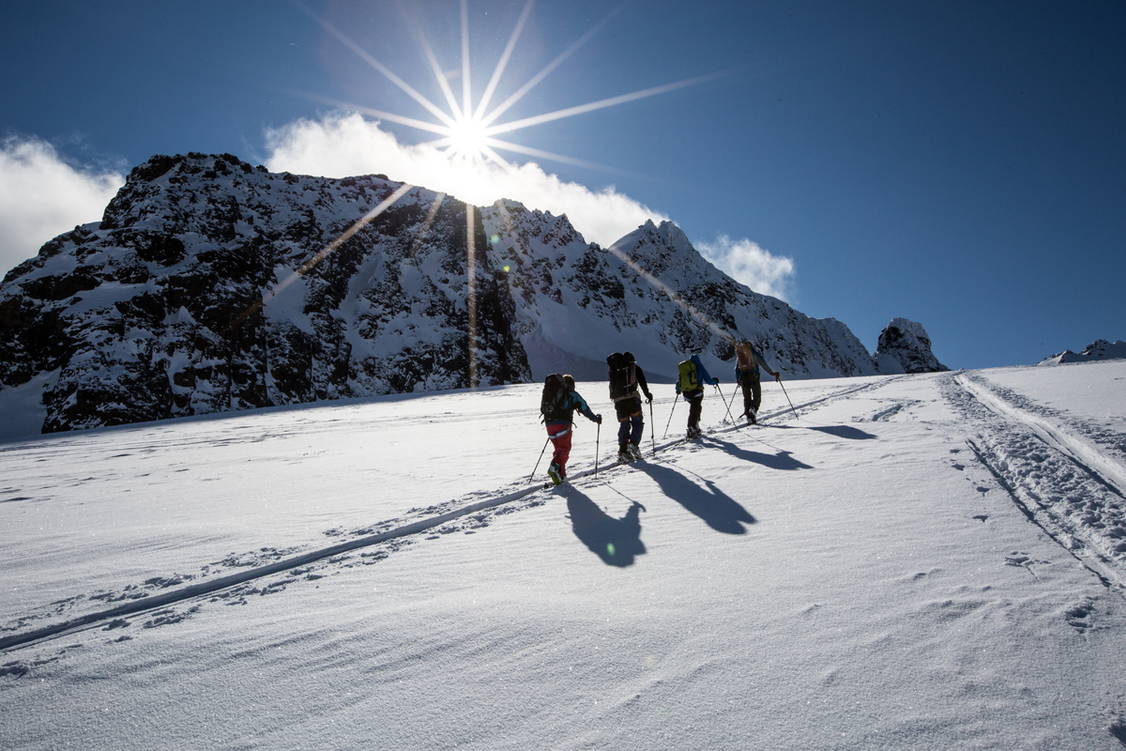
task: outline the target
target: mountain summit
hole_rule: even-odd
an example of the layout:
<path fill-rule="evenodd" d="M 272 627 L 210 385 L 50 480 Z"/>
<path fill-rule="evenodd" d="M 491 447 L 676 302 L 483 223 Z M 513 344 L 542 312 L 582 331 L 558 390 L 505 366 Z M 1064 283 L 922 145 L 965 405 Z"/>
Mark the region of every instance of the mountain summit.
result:
<path fill-rule="evenodd" d="M 754 293 L 705 261 L 675 224 L 648 222 L 606 249 L 586 242 L 567 219 L 504 200 L 480 208 L 378 175 L 334 179 L 269 172 L 230 155 L 153 156 L 133 170 L 99 223 L 84 225 L 45 244 L 36 256 L 7 273 L 0 291 L 0 388 L 41 403 L 43 432 L 346 397 L 524 382 L 561 370 L 583 379 L 604 378 L 606 353 L 629 349 L 656 379 L 671 379 L 679 359 L 698 352 L 712 372 L 727 373 L 732 363 L 731 335 L 757 340 L 768 360 L 790 377 L 853 376 L 879 372 L 875 360 L 842 322 L 805 316 L 780 300 Z"/>

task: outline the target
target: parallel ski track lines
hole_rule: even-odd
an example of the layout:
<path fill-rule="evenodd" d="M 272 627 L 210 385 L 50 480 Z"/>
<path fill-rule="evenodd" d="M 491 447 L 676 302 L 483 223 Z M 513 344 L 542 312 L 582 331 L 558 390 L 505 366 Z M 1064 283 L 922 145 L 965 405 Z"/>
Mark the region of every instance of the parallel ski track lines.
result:
<path fill-rule="evenodd" d="M 356 538 L 345 542 L 299 554 L 270 563 L 125 603 L 112 608 L 89 613 L 64 621 L 0 638 L 0 652 L 22 648 L 47 639 L 60 636 L 91 627 L 99 623 L 173 605 L 349 552 L 428 530 L 464 516 L 504 505 L 546 490 L 542 484 L 536 483 L 530 487 L 522 487 L 434 516 L 379 533 Z M 882 387 L 904 376 L 900 376 L 844 389 L 795 405 L 794 411 L 813 407 L 858 393 Z M 658 444 L 655 451 L 661 452 L 685 443 L 682 438 Z M 570 482 L 595 475 L 595 469 L 591 467 L 571 475 Z M 766 420 L 784 417 L 793 410 L 788 407 L 761 416 Z M 736 424 L 713 430 L 712 434 L 724 434 L 743 429 L 745 425 Z M 600 467 L 600 472 L 609 472 L 623 465 L 610 464 Z"/>
<path fill-rule="evenodd" d="M 1024 454 L 1022 443 L 1030 436 L 1046 449 L 1090 478 L 1092 491 L 1116 500 L 1115 505 L 1120 509 L 1126 498 L 1113 461 L 1105 458 L 1083 441 L 1042 417 L 1019 408 L 990 391 L 988 387 L 963 372 L 952 374 L 949 383 L 976 407 L 992 416 L 992 420 L 976 415 L 982 424 L 977 440 L 969 439 L 967 444 L 978 460 L 995 478 L 1021 512 L 1051 539 L 1100 579 L 1105 586 L 1121 595 L 1126 588 L 1126 574 L 1105 550 L 1106 541 L 1095 539 L 1067 518 L 1066 511 L 1044 498 L 1042 488 L 1010 465 Z M 1050 471 L 1050 462 L 1040 462 Z M 1069 538 L 1079 544 L 1068 544 Z M 1112 471 L 1102 471 L 1109 465 Z"/>
<path fill-rule="evenodd" d="M 1126 467 L 1045 417 L 1035 414 L 1012 403 L 992 391 L 987 384 L 963 374 L 957 378 L 958 383 L 969 391 L 979 401 L 996 413 L 1025 425 L 1056 450 L 1067 455 L 1096 475 L 1105 483 L 1112 487 L 1126 499 Z"/>

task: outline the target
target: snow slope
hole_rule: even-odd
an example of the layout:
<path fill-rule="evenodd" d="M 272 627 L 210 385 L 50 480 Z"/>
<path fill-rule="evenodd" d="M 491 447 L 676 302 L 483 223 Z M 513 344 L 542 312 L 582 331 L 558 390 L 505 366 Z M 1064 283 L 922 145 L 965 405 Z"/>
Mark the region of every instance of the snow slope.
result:
<path fill-rule="evenodd" d="M 606 466 L 616 449 L 611 434 L 579 418 L 569 489 L 545 490 L 527 478 L 545 438 L 535 419 L 538 386 L 375 398 L 97 430 L 0 444 L 0 650 L 0 735 L 11 748 L 752 748 L 950 748 L 1115 749 L 1126 743 L 1126 519 L 1126 405 L 1120 397 L 1126 362 L 786 383 L 796 417 L 777 384 L 765 384 L 764 427 L 733 428 L 713 391 L 703 406 L 710 435 L 697 445 L 659 438 L 673 405 L 670 386 L 656 386 L 657 452 L 646 433 L 647 462 L 631 467 Z M 604 384 L 579 384 L 595 411 L 612 414 Z M 687 409 L 678 404 L 669 433 L 681 434 Z M 596 435 L 601 449 L 599 473 L 592 473 Z"/>

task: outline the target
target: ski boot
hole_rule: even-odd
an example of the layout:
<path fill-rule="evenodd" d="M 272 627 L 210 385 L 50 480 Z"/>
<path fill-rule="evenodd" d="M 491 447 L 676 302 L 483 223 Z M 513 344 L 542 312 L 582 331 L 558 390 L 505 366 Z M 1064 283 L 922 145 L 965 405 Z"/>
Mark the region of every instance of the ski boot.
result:
<path fill-rule="evenodd" d="M 631 443 L 627 445 L 627 449 L 632 460 L 638 460 L 643 459 L 638 445 L 631 442 Z"/>
<path fill-rule="evenodd" d="M 628 448 L 630 444 L 622 444 L 619 449 L 618 458 L 619 463 L 627 463 L 631 462 L 633 458 Z"/>
<path fill-rule="evenodd" d="M 564 482 L 565 477 L 559 467 L 554 462 L 549 465 L 547 473 L 553 484 L 557 486 Z"/>

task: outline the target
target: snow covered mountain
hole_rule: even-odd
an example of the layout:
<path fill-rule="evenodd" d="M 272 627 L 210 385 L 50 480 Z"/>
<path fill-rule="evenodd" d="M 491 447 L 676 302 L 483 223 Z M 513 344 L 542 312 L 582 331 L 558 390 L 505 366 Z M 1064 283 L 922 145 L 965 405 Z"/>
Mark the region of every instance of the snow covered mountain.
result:
<path fill-rule="evenodd" d="M 1090 344 L 1078 354 L 1069 349 L 1044 359 L 1037 365 L 1053 365 L 1111 359 L 1119 359 L 1126 358 L 1126 341 L 1118 340 L 1112 343 L 1103 339 L 1098 339 Z"/>
<path fill-rule="evenodd" d="M 27 417 L 48 432 L 345 397 L 526 382 L 560 370 L 588 379 L 603 377 L 608 352 L 631 349 L 651 377 L 672 378 L 677 361 L 696 351 L 720 378 L 729 373 L 733 355 L 729 337 L 736 334 L 756 340 L 769 360 L 789 378 L 864 375 L 879 372 L 874 359 L 841 321 L 807 317 L 779 300 L 754 293 L 704 261 L 677 226 L 647 224 L 606 249 L 585 242 L 567 220 L 508 201 L 474 209 L 440 194 L 373 176 L 332 179 L 270 173 L 230 155 L 155 156 L 134 170 L 99 222 L 82 226 L 47 243 L 35 257 L 8 272 L 0 289 L 0 386 L 6 402 L 42 405 Z"/>

